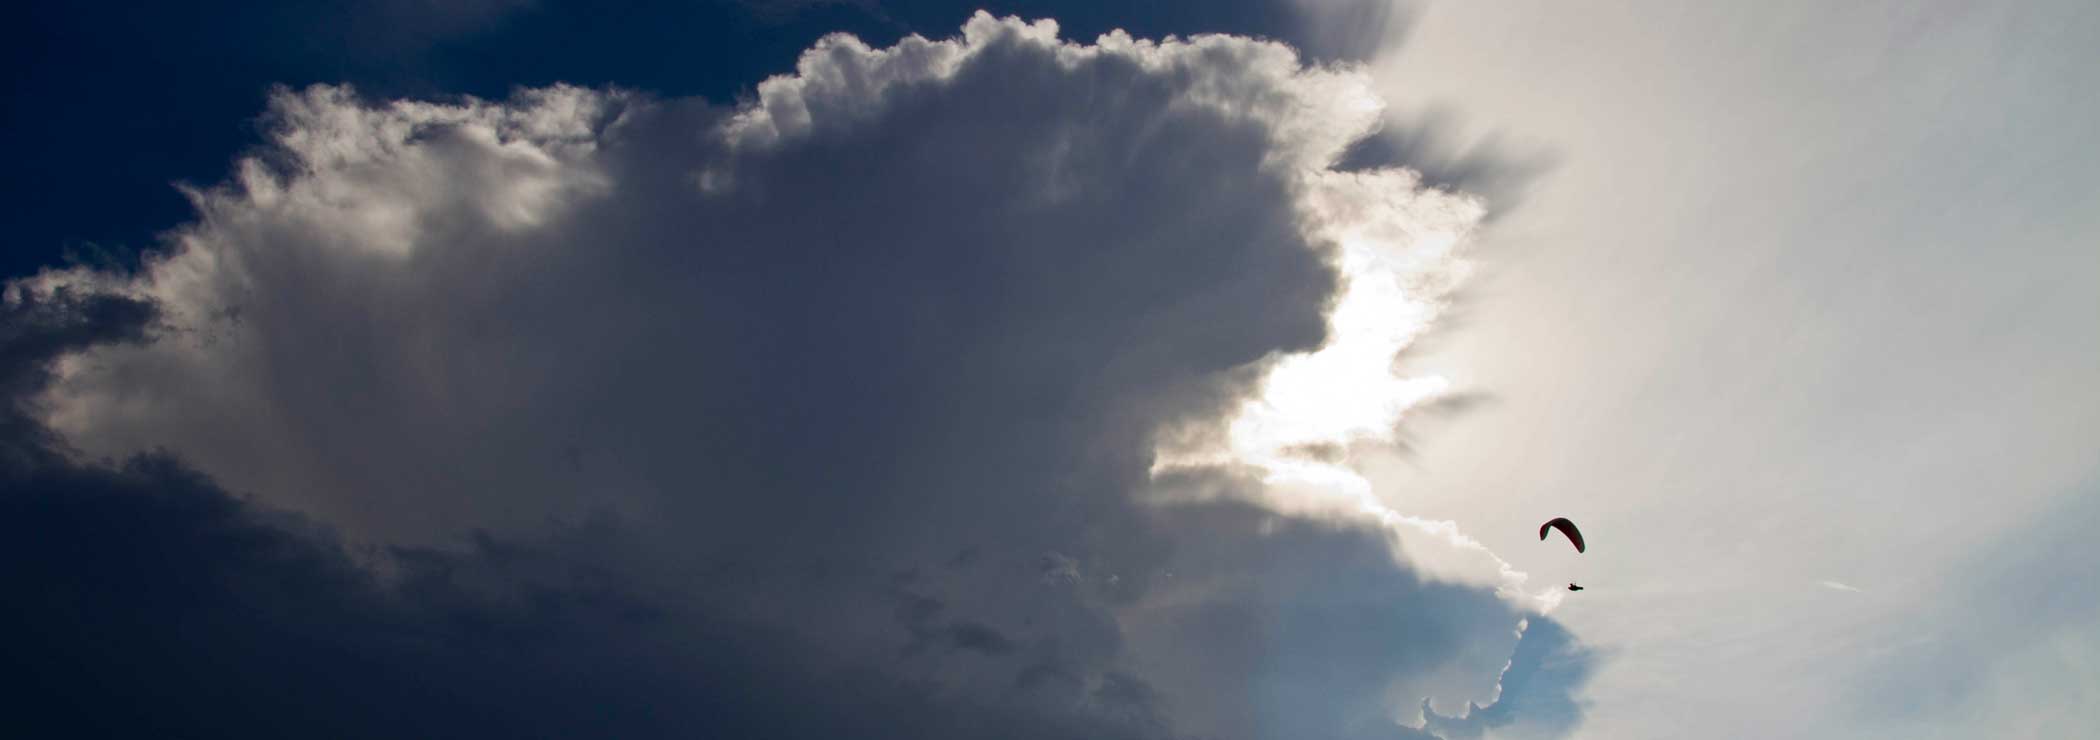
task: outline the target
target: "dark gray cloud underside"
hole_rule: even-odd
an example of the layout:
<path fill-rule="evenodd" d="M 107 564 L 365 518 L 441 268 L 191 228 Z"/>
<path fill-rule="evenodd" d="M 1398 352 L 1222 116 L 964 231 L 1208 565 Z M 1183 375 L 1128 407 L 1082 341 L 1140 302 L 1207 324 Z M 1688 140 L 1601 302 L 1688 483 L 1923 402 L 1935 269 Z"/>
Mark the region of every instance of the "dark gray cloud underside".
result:
<path fill-rule="evenodd" d="M 588 549 L 619 532 L 601 528 L 565 533 L 559 546 L 485 539 L 469 550 L 395 552 L 397 569 L 382 579 L 313 522 L 247 504 L 170 457 L 146 454 L 113 466 L 75 463 L 44 434 L 25 434 L 21 404 L 42 368 L 60 353 L 94 342 L 140 340 L 155 314 L 151 306 L 121 297 L 62 295 L 5 306 L 0 354 L 8 363 L 8 437 L 0 442 L 0 584 L 10 604 L 0 612 L 0 647 L 8 700 L 0 732 L 12 737 L 772 737 L 1139 737 L 1109 722 L 943 701 L 913 685 L 851 671 L 818 673 L 789 637 L 762 625 L 733 623 L 665 606 L 559 550 Z M 955 638 L 981 647 L 994 637 L 963 626 Z"/>
<path fill-rule="evenodd" d="M 330 542 L 286 530 L 170 459 L 144 456 L 117 468 L 9 465 L 0 484 L 0 557 L 6 557 L 10 608 L 0 615 L 11 706 L 0 727 L 14 737 L 778 737 L 1138 737 L 1140 732 L 1077 717 L 943 701 L 935 693 L 875 675 L 811 671 L 792 640 L 761 626 L 725 623 L 667 609 L 617 589 L 530 572 L 505 575 L 539 584 L 493 598 L 453 581 L 455 571 L 510 567 L 489 552 L 419 553 L 387 587 Z"/>

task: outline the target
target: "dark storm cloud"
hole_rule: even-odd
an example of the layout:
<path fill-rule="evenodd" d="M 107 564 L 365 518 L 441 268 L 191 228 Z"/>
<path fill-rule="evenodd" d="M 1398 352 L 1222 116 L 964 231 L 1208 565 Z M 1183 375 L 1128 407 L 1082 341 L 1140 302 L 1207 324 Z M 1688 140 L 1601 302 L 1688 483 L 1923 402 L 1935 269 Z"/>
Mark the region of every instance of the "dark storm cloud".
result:
<path fill-rule="evenodd" d="M 53 595 L 13 614 L 21 665 L 47 666 L 37 723 L 98 716 L 116 733 L 160 722 L 195 735 L 300 734 L 308 721 L 349 736 L 1174 737 L 1407 736 L 1396 721 L 1423 696 L 1444 705 L 1490 694 L 1521 615 L 1484 587 L 1425 581 L 1396 556 L 1391 529 L 1277 514 L 1243 501 L 1145 505 L 1155 438 L 1164 428 L 1214 420 L 1248 391 L 1271 357 L 1318 346 L 1338 279 L 1304 206 L 1309 180 L 1368 123 L 1356 77 L 1304 68 L 1283 48 L 1218 37 L 1193 45 L 1060 46 L 1043 29 L 978 17 L 962 40 L 874 49 L 833 38 L 743 110 L 576 87 L 522 92 L 506 103 L 373 102 L 327 87 L 281 95 L 269 120 L 274 140 L 222 188 L 198 195 L 199 219 L 137 277 L 77 272 L 18 283 L 25 296 L 105 288 L 159 303 L 95 320 L 58 318 L 19 354 L 37 367 L 61 351 L 73 362 L 34 406 L 85 450 L 132 462 L 93 466 L 42 447 L 7 476 L 10 544 L 24 592 Z M 166 327 L 150 345 L 81 343 L 132 338 L 155 315 Z M 59 313 L 87 317 L 95 303 L 79 292 Z M 32 371 L 11 392 L 33 392 L 53 378 Z"/>
<path fill-rule="evenodd" d="M 775 737 L 780 738 L 1141 737 L 1154 728 L 1014 702 L 998 705 L 941 699 L 930 687 L 862 671 L 832 671 L 775 628 L 678 609 L 573 566 L 575 556 L 529 544 L 487 542 L 465 553 L 415 550 L 394 553 L 395 571 L 384 584 L 334 542 L 243 503 L 166 457 L 144 456 L 117 467 L 71 466 L 48 454 L 40 465 L 9 458 L 0 474 L 0 549 L 11 606 L 0 615 L 10 708 L 0 728 L 13 737 Z"/>
<path fill-rule="evenodd" d="M 208 326 L 232 334 L 221 348 L 164 347 L 159 360 L 188 368 L 155 378 L 110 375 L 111 382 L 153 384 L 171 414 L 148 414 L 122 435 L 189 440 L 176 448 L 241 488 L 287 491 L 298 507 L 391 536 L 424 536 L 447 526 L 529 526 L 567 507 L 640 505 L 704 525 L 718 544 L 775 536 L 767 522 L 845 549 L 912 543 L 914 567 L 988 538 L 953 521 L 1028 522 L 1030 530 L 1106 518 L 1145 477 L 1153 428 L 1222 408 L 1270 353 L 1316 347 L 1335 277 L 1320 245 L 1300 234 L 1293 183 L 1263 162 L 1282 144 L 1261 120 L 1236 120 L 1181 103 L 1195 91 L 1254 73 L 1251 59 L 1218 53 L 1157 74 L 1114 54 L 1065 71 L 1050 49 L 988 24 L 992 37 L 948 80 L 900 70 L 895 85 L 784 101 L 816 122 L 784 145 L 721 149 L 703 134 L 725 121 L 718 110 L 612 99 L 544 144 L 579 159 L 554 165 L 485 145 L 466 123 L 432 119 L 404 145 L 368 138 L 397 119 L 324 90 L 282 104 L 287 137 L 332 159 L 282 185 L 307 191 L 228 197 L 207 207 L 210 284 L 182 300 L 187 316 L 239 315 Z M 575 90 L 551 95 L 530 112 L 474 114 L 527 127 L 598 98 Z M 230 396 L 275 417 L 194 428 Z M 1072 545 L 1023 533 L 1003 544 L 1031 558 Z M 860 51 L 817 56 L 851 70 Z M 581 475 L 557 451 L 577 446 Z M 522 211 L 546 223 L 510 223 Z"/>

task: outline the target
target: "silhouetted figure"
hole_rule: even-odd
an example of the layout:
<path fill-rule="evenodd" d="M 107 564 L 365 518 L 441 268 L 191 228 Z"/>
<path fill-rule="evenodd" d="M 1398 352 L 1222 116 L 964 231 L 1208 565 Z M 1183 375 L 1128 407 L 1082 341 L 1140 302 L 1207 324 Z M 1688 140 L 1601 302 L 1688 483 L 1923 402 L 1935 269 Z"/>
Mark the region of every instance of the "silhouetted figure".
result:
<path fill-rule="evenodd" d="M 1571 582 L 1567 587 L 1569 591 L 1573 592 L 1580 591 L 1584 590 L 1584 588 Z"/>

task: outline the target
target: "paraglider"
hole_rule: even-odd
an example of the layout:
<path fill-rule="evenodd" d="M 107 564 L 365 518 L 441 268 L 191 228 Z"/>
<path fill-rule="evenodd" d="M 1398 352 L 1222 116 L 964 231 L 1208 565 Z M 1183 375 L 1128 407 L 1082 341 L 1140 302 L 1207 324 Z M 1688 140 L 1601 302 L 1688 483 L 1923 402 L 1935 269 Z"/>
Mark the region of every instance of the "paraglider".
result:
<path fill-rule="evenodd" d="M 1574 546 L 1578 553 L 1586 551 L 1584 539 L 1581 533 L 1570 520 L 1564 517 L 1559 517 L 1548 521 L 1540 526 L 1538 535 L 1541 541 L 1547 538 L 1551 530 L 1558 529 Z"/>
<path fill-rule="evenodd" d="M 1586 545 L 1583 537 L 1572 521 L 1564 517 L 1557 517 L 1539 526 L 1539 537 L 1542 542 L 1549 536 L 1550 532 L 1557 529 L 1572 543 L 1578 553 L 1586 552 Z M 1571 592 L 1578 592 L 1585 589 L 1572 581 L 1567 586 L 1567 590 Z"/>

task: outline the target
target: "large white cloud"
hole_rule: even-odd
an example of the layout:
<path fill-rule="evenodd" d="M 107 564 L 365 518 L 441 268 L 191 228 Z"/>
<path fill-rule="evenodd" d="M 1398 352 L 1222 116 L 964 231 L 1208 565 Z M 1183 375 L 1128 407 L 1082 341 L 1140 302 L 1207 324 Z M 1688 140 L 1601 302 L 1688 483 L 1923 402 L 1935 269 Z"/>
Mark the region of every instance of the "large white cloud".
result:
<path fill-rule="evenodd" d="M 96 347 L 61 359 L 40 416 L 89 457 L 164 447 L 232 489 L 342 528 L 354 541 L 446 544 L 470 529 L 529 540 L 609 521 L 622 534 L 569 557 L 569 572 L 615 571 L 653 597 L 714 618 L 764 624 L 805 660 L 897 677 L 947 702 L 1082 714 L 1146 731 L 1224 737 L 1405 736 L 1428 700 L 1441 713 L 1494 702 L 1523 618 L 1547 604 L 1523 593 L 1521 576 L 1452 529 L 1383 510 L 1335 449 L 1385 440 L 1406 410 L 1449 384 L 1391 377 L 1391 358 L 1429 323 L 1465 269 L 1455 253 L 1484 212 L 1476 200 L 1428 188 L 1406 170 L 1342 173 L 1330 167 L 1376 124 L 1382 105 L 1356 69 L 1304 66 L 1287 46 L 1222 36 L 1152 42 L 1112 33 L 1089 45 L 1058 40 L 1055 25 L 976 16 L 954 40 L 907 39 L 886 50 L 831 36 L 738 108 L 570 86 L 520 92 L 507 102 L 372 102 L 330 86 L 274 96 L 270 145 L 241 163 L 233 183 L 194 194 L 200 216 L 137 276 L 53 272 L 10 288 L 30 298 L 89 288 L 149 300 L 162 310 L 158 342 Z"/>

